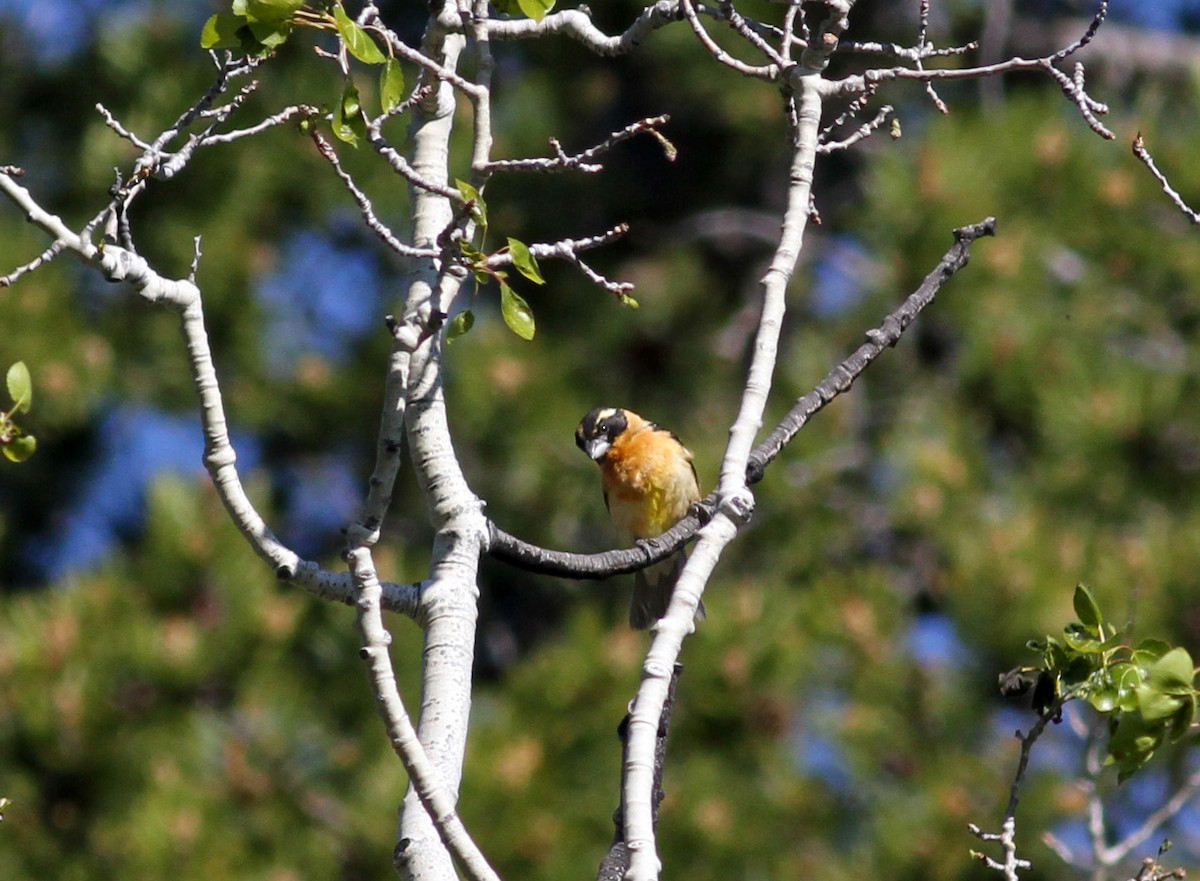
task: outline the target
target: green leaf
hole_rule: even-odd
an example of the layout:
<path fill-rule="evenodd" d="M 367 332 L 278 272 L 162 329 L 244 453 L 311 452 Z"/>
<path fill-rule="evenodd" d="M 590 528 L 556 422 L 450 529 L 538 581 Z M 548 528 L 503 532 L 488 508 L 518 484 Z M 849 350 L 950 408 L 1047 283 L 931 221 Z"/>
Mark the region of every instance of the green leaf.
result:
<path fill-rule="evenodd" d="M 1139 669 L 1133 663 L 1121 662 L 1109 666 L 1108 673 L 1111 681 L 1117 690 L 1117 707 L 1124 712 L 1130 712 L 1137 709 L 1137 688 L 1141 685 L 1142 679 Z"/>
<path fill-rule="evenodd" d="M 454 316 L 447 325 L 446 336 L 446 340 L 447 344 L 453 343 L 458 337 L 466 334 L 473 326 L 475 318 L 473 313 L 469 308 Z"/>
<path fill-rule="evenodd" d="M 1162 742 L 1164 733 L 1161 726 L 1149 726 L 1135 714 L 1123 714 L 1110 730 L 1108 753 L 1104 764 L 1116 765 L 1118 772 L 1118 780 L 1122 783 L 1143 766 Z"/>
<path fill-rule="evenodd" d="M 535 333 L 535 321 L 531 310 L 526 301 L 508 285 L 501 280 L 500 284 L 501 296 L 501 311 L 505 322 L 512 331 L 525 340 L 532 340 Z"/>
<path fill-rule="evenodd" d="M 24 413 L 29 411 L 32 401 L 32 385 L 30 373 L 24 361 L 17 361 L 7 370 L 6 381 L 9 394 L 14 403 L 14 411 Z"/>
<path fill-rule="evenodd" d="M 1180 646 L 1168 652 L 1152 665 L 1147 672 L 1145 684 L 1163 693 L 1178 697 L 1194 694 L 1194 685 L 1195 669 L 1189 653 Z"/>
<path fill-rule="evenodd" d="M 494 4 L 501 13 L 508 15 L 523 15 L 540 22 L 554 5 L 554 0 L 495 0 Z"/>
<path fill-rule="evenodd" d="M 273 25 L 279 25 L 285 23 L 290 23 L 294 15 L 304 4 L 305 0 L 243 0 L 243 2 L 234 5 L 243 8 L 246 19 Z"/>
<path fill-rule="evenodd" d="M 474 203 L 471 209 L 472 216 L 480 227 L 487 229 L 487 212 L 486 205 L 478 189 L 464 181 L 456 179 L 455 184 L 457 188 L 466 200 Z"/>
<path fill-rule="evenodd" d="M 620 296 L 620 302 L 625 306 L 633 310 L 636 310 L 640 308 L 638 301 L 630 295 L 622 293 Z"/>
<path fill-rule="evenodd" d="M 540 285 L 545 283 L 536 260 L 526 245 L 522 242 L 510 237 L 507 241 L 509 252 L 513 259 L 513 265 L 524 277 L 535 283 Z"/>
<path fill-rule="evenodd" d="M 203 49 L 241 49 L 242 41 L 238 31 L 248 23 L 243 16 L 230 13 L 218 13 L 210 17 L 206 22 L 202 30 L 200 43 Z"/>
<path fill-rule="evenodd" d="M 357 146 L 359 138 L 366 136 L 366 124 L 358 91 L 352 82 L 348 81 L 333 115 L 332 128 L 334 135 L 339 139 L 353 146 Z"/>
<path fill-rule="evenodd" d="M 387 113 L 391 111 L 402 102 L 404 91 L 404 77 L 401 65 L 395 58 L 388 58 L 380 76 L 380 99 L 383 112 Z"/>
<path fill-rule="evenodd" d="M 14 462 L 21 462 L 26 460 L 32 456 L 36 449 L 36 440 L 34 436 L 30 435 L 24 435 L 3 446 L 3 452 L 6 458 Z"/>
<path fill-rule="evenodd" d="M 388 59 L 364 29 L 349 17 L 341 5 L 335 5 L 333 12 L 338 32 L 350 54 L 365 64 L 384 64 Z"/>
<path fill-rule="evenodd" d="M 1131 661 L 1141 669 L 1147 670 L 1157 661 L 1171 650 L 1170 644 L 1164 641 L 1156 639 L 1144 639 L 1131 653 Z"/>
<path fill-rule="evenodd" d="M 1194 694 L 1183 700 L 1184 704 L 1170 721 L 1168 736 L 1171 741 L 1175 742 L 1188 733 L 1197 711 L 1197 701 Z"/>
<path fill-rule="evenodd" d="M 246 27 L 253 40 L 250 44 L 244 39 L 245 31 L 242 32 L 243 38 L 243 49 L 249 54 L 259 55 L 274 50 L 287 41 L 292 29 L 290 22 L 270 22 L 248 21 Z"/>
<path fill-rule="evenodd" d="M 1088 695 L 1088 701 L 1097 711 L 1108 714 L 1117 708 L 1119 696 L 1118 689 L 1114 686 L 1109 685 L 1095 690 Z"/>
<path fill-rule="evenodd" d="M 541 21 L 554 5 L 554 0 L 517 0 L 517 4 L 521 12 L 531 19 L 537 21 Z"/>
<path fill-rule="evenodd" d="M 1089 589 L 1082 583 L 1078 583 L 1075 589 L 1073 600 L 1075 612 L 1079 619 L 1085 626 L 1094 631 L 1097 636 L 1102 636 L 1101 627 L 1103 620 L 1100 610 Z"/>
<path fill-rule="evenodd" d="M 1102 644 L 1090 627 L 1078 622 L 1073 622 L 1064 628 L 1064 639 L 1069 647 L 1079 652 L 1092 653 L 1100 653 Z"/>
<path fill-rule="evenodd" d="M 486 261 L 486 255 L 469 241 L 465 239 L 459 239 L 459 247 L 462 252 L 472 263 L 477 265 Z"/>
<path fill-rule="evenodd" d="M 1149 723 L 1157 723 L 1173 715 L 1184 707 L 1184 699 L 1174 695 L 1167 694 L 1151 684 L 1146 683 L 1138 687 L 1137 692 L 1138 708 L 1144 720 Z"/>

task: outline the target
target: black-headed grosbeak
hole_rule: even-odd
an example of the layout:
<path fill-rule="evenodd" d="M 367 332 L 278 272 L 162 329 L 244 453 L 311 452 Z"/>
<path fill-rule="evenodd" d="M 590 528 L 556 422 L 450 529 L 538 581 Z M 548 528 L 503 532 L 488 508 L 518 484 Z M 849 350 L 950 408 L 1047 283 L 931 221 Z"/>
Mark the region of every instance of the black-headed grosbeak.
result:
<path fill-rule="evenodd" d="M 701 497 L 691 453 L 674 434 L 628 410 L 616 408 L 595 408 L 584 417 L 575 433 L 576 444 L 600 466 L 605 503 L 622 541 L 631 545 L 637 540 L 657 537 L 677 523 Z M 677 554 L 635 573 L 633 597 L 630 612 L 630 625 L 636 629 L 647 629 L 666 613 L 674 584 L 686 558 L 682 549 Z M 697 617 L 704 616 L 702 605 Z"/>

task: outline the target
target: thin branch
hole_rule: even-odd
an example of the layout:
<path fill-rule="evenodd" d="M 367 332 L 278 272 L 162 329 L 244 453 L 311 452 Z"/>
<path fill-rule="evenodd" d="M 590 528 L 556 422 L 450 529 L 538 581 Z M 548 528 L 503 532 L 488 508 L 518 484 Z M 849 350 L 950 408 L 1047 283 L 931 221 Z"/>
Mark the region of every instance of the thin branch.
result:
<path fill-rule="evenodd" d="M 321 132 L 313 128 L 309 134 L 319 153 L 331 166 L 354 200 L 367 227 L 393 251 L 405 257 L 420 258 L 434 258 L 440 253 L 437 248 L 418 248 L 400 241 L 390 228 L 380 220 L 375 212 L 370 198 L 358 187 L 349 173 L 345 171 L 335 150 Z"/>
<path fill-rule="evenodd" d="M 383 137 L 380 126 L 385 118 L 381 117 L 368 126 L 368 139 L 393 170 L 415 187 L 443 197 L 461 205 L 464 197 L 457 189 L 438 182 L 427 179 L 414 170 L 404 156 Z M 429 94 L 429 90 L 422 90 L 421 94 Z"/>
<path fill-rule="evenodd" d="M 1004 861 L 1000 861 L 980 852 L 972 851 L 971 855 L 991 869 L 1001 872 L 1008 881 L 1018 881 L 1018 870 L 1031 868 L 1030 862 L 1017 858 L 1015 815 L 1033 747 L 1050 723 L 1060 718 L 1064 699 L 1058 696 L 1041 715 L 1026 735 L 1017 730 L 1015 734 L 1021 745 L 1018 763 L 1010 789 L 1010 794 L 1001 833 L 986 833 L 973 823 L 967 827 L 981 841 L 1000 843 Z"/>
<path fill-rule="evenodd" d="M 937 47 L 928 43 L 911 47 L 906 47 L 892 42 L 852 41 L 847 40 L 839 43 L 840 51 L 877 55 L 891 55 L 915 63 L 931 58 L 950 57 L 965 55 L 978 49 L 978 44 L 975 40 L 961 46 L 945 47 Z"/>
<path fill-rule="evenodd" d="M 889 347 L 894 346 L 917 315 L 934 300 L 944 284 L 969 262 L 971 247 L 977 238 L 995 235 L 996 219 L 988 216 L 984 221 L 954 230 L 955 242 L 915 291 L 877 327 L 866 332 L 866 340 L 855 352 L 836 367 L 809 393 L 797 400 L 772 433 L 757 446 L 748 463 L 748 482 L 760 480 L 765 469 L 812 416 L 838 396 L 848 390 L 860 374 Z"/>
<path fill-rule="evenodd" d="M 787 58 L 766 42 L 744 17 L 733 7 L 732 0 L 717 0 L 715 17 L 725 19 L 733 29 L 747 41 L 765 55 L 774 64 L 782 68 L 787 62 Z"/>
<path fill-rule="evenodd" d="M 971 855 L 990 869 L 1001 872 L 1008 881 L 1019 881 L 1018 869 L 1031 869 L 1031 864 L 1028 860 L 1020 859 L 1016 856 L 1015 834 L 1016 830 L 1014 818 L 1010 816 L 1004 820 L 1001 833 L 986 833 L 973 823 L 968 825 L 969 830 L 982 841 L 995 842 L 999 843 L 1004 857 L 1003 861 L 998 861 L 986 854 L 972 850 Z"/>
<path fill-rule="evenodd" d="M 827 141 L 818 146 L 818 154 L 827 154 L 848 148 L 871 136 L 882 127 L 893 113 L 894 109 L 891 105 L 883 105 L 872 120 L 861 125 L 845 138 L 837 141 Z"/>
<path fill-rule="evenodd" d="M 240 139 L 256 135 L 271 128 L 288 123 L 298 118 L 313 118 L 320 114 L 320 109 L 312 105 L 305 105 L 301 104 L 288 107 L 265 118 L 257 124 L 244 128 L 222 133 L 207 134 L 204 139 L 205 145 L 222 144 L 227 144 Z"/>
<path fill-rule="evenodd" d="M 554 172 L 566 170 L 577 170 L 586 173 L 597 173 L 603 169 L 603 165 L 591 161 L 618 144 L 644 132 L 655 135 L 662 141 L 662 136 L 656 129 L 670 121 L 666 114 L 639 120 L 610 135 L 603 141 L 592 147 L 572 155 L 566 153 L 557 139 L 550 139 L 550 144 L 556 155 L 552 157 L 521 159 L 493 160 L 486 164 L 485 171 L 489 174 L 499 171 L 521 171 Z M 674 153 L 667 151 L 668 159 L 674 160 Z"/>
<path fill-rule="evenodd" d="M 807 222 L 824 92 L 815 77 L 802 78 L 796 93 L 798 126 L 790 132 L 792 145 L 786 201 L 779 240 L 769 267 L 761 279 L 761 314 L 739 406 L 720 467 L 715 517 L 705 526 L 674 587 L 666 614 L 654 627 L 651 645 L 642 667 L 640 684 L 630 710 L 628 758 L 624 765 L 623 793 L 625 809 L 624 836 L 631 857 L 627 881 L 651 881 L 660 875 L 653 821 L 653 792 L 655 737 L 669 691 L 670 677 L 687 635 L 693 631 L 705 588 L 722 553 L 749 521 L 754 509 L 754 498 L 747 485 L 746 468 L 755 436 L 761 425 L 777 357 L 779 336 L 786 307 L 786 288 L 799 259 Z"/>
<path fill-rule="evenodd" d="M 1148 169 L 1158 182 L 1163 191 L 1172 202 L 1189 220 L 1193 224 L 1200 224 L 1200 213 L 1190 207 L 1183 198 L 1171 185 L 1167 177 L 1158 168 L 1152 156 L 1146 147 L 1142 136 L 1139 132 L 1133 142 L 1132 149 L 1134 154 Z"/>
<path fill-rule="evenodd" d="M 772 81 L 778 77 L 780 67 L 776 64 L 762 65 L 758 66 L 745 63 L 727 53 L 709 35 L 700 20 L 697 9 L 690 0 L 679 0 L 679 5 L 686 19 L 701 43 L 718 62 L 746 76 Z"/>
<path fill-rule="evenodd" d="M 921 50 L 930 45 L 927 39 L 930 7 L 930 0 L 920 0 L 919 9 L 919 27 L 917 43 Z M 946 114 L 949 110 L 945 103 L 937 93 L 932 82 L 926 82 L 926 91 L 931 101 L 939 112 Z M 924 53 L 922 50 L 915 59 L 915 69 L 922 70 Z"/>
<path fill-rule="evenodd" d="M 1176 817 L 1200 791 L 1200 770 L 1187 778 L 1171 796 L 1168 800 L 1147 816 L 1141 824 L 1118 843 L 1102 850 L 1099 854 L 1102 865 L 1114 866 L 1123 860 L 1134 850 L 1140 847 L 1166 824 Z"/>
<path fill-rule="evenodd" d="M 624 236 L 628 231 L 628 225 L 622 223 L 601 234 L 581 239 L 566 239 L 553 243 L 537 243 L 529 246 L 530 252 L 537 260 L 562 259 L 571 263 L 592 282 L 618 298 L 624 298 L 634 287 L 633 283 L 612 281 L 596 271 L 579 256 L 581 252 L 607 245 Z M 497 266 L 510 264 L 513 258 L 507 253 L 499 253 L 488 259 L 488 266 Z"/>
<path fill-rule="evenodd" d="M 1109 0 L 1100 0 L 1097 11 L 1082 36 L 1067 46 L 1049 55 L 1035 59 L 1011 58 L 994 64 L 967 68 L 926 70 L 919 65 L 914 69 L 898 67 L 872 69 L 860 75 L 850 76 L 828 86 L 832 92 L 846 94 L 859 94 L 871 86 L 884 81 L 901 79 L 929 83 L 944 80 L 975 79 L 1024 70 L 1040 70 L 1053 77 L 1067 95 L 1078 107 L 1089 127 L 1108 140 L 1115 136 L 1098 121 L 1097 114 L 1107 113 L 1108 109 L 1103 103 L 1094 100 L 1086 93 L 1082 68 L 1077 66 L 1072 78 L 1055 68 L 1054 64 L 1077 52 L 1091 42 L 1107 15 Z"/>
<path fill-rule="evenodd" d="M 11 286 L 24 275 L 35 270 L 59 256 L 65 250 L 65 244 L 59 240 L 55 240 L 43 253 L 5 275 L 0 277 L 0 288 Z"/>

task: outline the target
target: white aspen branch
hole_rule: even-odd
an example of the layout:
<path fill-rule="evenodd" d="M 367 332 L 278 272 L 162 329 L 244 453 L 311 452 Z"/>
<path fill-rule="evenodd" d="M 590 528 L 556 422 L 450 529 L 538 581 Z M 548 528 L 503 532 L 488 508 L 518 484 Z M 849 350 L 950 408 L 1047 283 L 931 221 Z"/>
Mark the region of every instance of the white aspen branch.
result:
<path fill-rule="evenodd" d="M 360 657 L 367 664 L 376 701 L 394 750 L 401 759 L 421 804 L 432 819 L 445 845 L 471 881 L 499 881 L 499 877 L 469 835 L 456 811 L 455 798 L 443 786 L 436 769 L 417 736 L 398 690 L 389 652 L 391 637 L 383 623 L 380 603 L 382 591 L 367 545 L 347 549 L 345 557 L 358 592 L 356 623 L 363 640 Z"/>
<path fill-rule="evenodd" d="M 421 591 L 419 621 L 425 629 L 422 688 L 417 734 L 452 801 L 457 799 L 468 726 L 477 604 L 477 569 L 488 536 L 482 505 L 466 483 L 451 444 L 443 396 L 440 337 L 433 334 L 415 346 L 410 361 L 404 413 L 410 456 L 436 532 L 431 575 Z M 447 185 L 450 134 L 453 128 L 455 99 L 452 81 L 426 67 L 427 99 L 416 105 L 411 135 L 413 169 L 420 178 L 443 188 Z M 404 878 L 446 880 L 454 877 L 447 850 L 415 788 L 410 787 L 401 812 L 395 863 Z M 402 324 L 424 328 L 448 311 L 467 273 L 460 267 L 429 258 L 420 260 L 410 281 Z M 412 186 L 413 245 L 432 248 L 453 219 L 452 200 L 430 189 Z M 423 53 L 439 60 L 431 65 L 441 71 L 455 70 L 466 41 L 461 34 L 448 33 L 433 20 L 423 45 Z"/>
<path fill-rule="evenodd" d="M 298 118 L 305 118 L 314 117 L 320 114 L 320 110 L 316 106 L 303 104 L 290 106 L 265 118 L 258 123 L 248 127 L 227 132 L 207 134 L 204 139 L 204 145 L 227 144 L 248 137 L 257 135 L 264 131 L 287 123 Z"/>
<path fill-rule="evenodd" d="M 473 141 L 471 163 L 472 174 L 480 182 L 486 181 L 489 174 L 488 166 L 493 142 L 491 114 L 491 90 L 494 61 L 491 51 L 489 34 L 486 23 L 488 19 L 488 0 L 473 0 L 471 35 L 474 41 L 475 57 L 475 77 L 476 93 L 471 97 L 474 110 Z"/>
<path fill-rule="evenodd" d="M 677 583 L 666 616 L 659 622 L 642 670 L 642 681 L 630 711 L 629 742 L 623 793 L 625 809 L 625 841 L 630 854 L 629 881 L 653 881 L 661 869 L 656 853 L 652 797 L 655 736 L 669 686 L 671 674 L 686 635 L 690 633 L 703 590 L 721 553 L 749 518 L 754 500 L 746 484 L 746 467 L 755 437 L 761 425 L 777 354 L 787 285 L 798 261 L 807 222 L 823 95 L 823 83 L 812 70 L 808 76 L 798 77 L 799 104 L 787 201 L 781 236 L 771 264 L 762 280 L 763 304 L 754 350 L 738 415 L 732 426 L 720 473 L 717 514 L 699 533 L 699 539 Z"/>
<path fill-rule="evenodd" d="M 1082 66 L 1077 65 L 1073 76 L 1068 76 L 1053 65 L 1072 55 L 1090 43 L 1107 16 L 1108 0 L 1100 0 L 1097 10 L 1084 34 L 1071 44 L 1049 55 L 1037 59 L 1014 58 L 988 65 L 956 69 L 926 70 L 918 63 L 915 69 L 898 67 L 871 69 L 862 74 L 844 78 L 837 83 L 837 92 L 841 94 L 861 94 L 872 86 L 890 80 L 912 80 L 929 84 L 941 80 L 972 79 L 995 76 L 1020 70 L 1041 70 L 1056 80 L 1065 94 L 1076 104 L 1091 129 L 1108 140 L 1116 136 L 1100 122 L 1096 115 L 1109 112 L 1107 106 L 1093 99 L 1086 93 Z"/>
<path fill-rule="evenodd" d="M 1088 829 L 1093 868 L 1114 868 L 1181 812 L 1200 790 L 1200 771 L 1195 771 L 1179 784 L 1169 798 L 1143 819 L 1142 823 L 1130 831 L 1119 841 L 1110 845 L 1108 841 L 1108 827 L 1105 804 L 1096 780 L 1104 769 L 1102 758 L 1102 738 L 1094 735 L 1087 756 L 1087 767 L 1088 780 L 1084 781 L 1088 788 Z M 1079 865 L 1075 862 L 1068 861 L 1069 865 Z M 1047 838 L 1054 837 L 1048 833 Z"/>
<path fill-rule="evenodd" d="M 404 156 L 383 137 L 381 127 L 385 117 L 381 117 L 368 125 L 368 139 L 393 170 L 412 185 L 452 200 L 461 201 L 463 196 L 456 189 L 445 184 L 426 179 L 414 170 Z M 416 103 L 418 107 L 426 99 L 423 94 Z"/>
<path fill-rule="evenodd" d="M 353 587 L 348 576 L 328 572 L 315 563 L 303 559 L 277 538 L 248 498 L 236 467 L 236 452 L 230 439 L 222 399 L 205 327 L 200 289 L 190 280 L 170 280 L 156 273 L 143 258 L 115 245 L 98 246 L 71 230 L 59 217 L 43 209 L 28 191 L 13 180 L 11 167 L 0 168 L 0 191 L 22 210 L 28 220 L 51 236 L 58 252 L 70 252 L 99 271 L 109 281 L 126 281 L 146 300 L 173 308 L 179 315 L 194 386 L 198 393 L 205 443 L 204 462 L 218 495 L 233 521 L 257 555 L 270 564 L 277 578 L 298 585 L 318 597 L 348 604 L 353 603 Z M 417 590 L 411 585 L 386 584 L 382 588 L 386 607 L 410 616 L 416 613 Z"/>
<path fill-rule="evenodd" d="M 18 267 L 4 276 L 0 277 L 0 288 L 11 286 L 22 276 L 37 269 L 42 265 L 55 259 L 64 249 L 64 245 L 60 242 L 56 241 L 40 255 L 32 260 Z"/>
<path fill-rule="evenodd" d="M 645 8 L 625 32 L 616 36 L 609 36 L 597 28 L 586 11 L 578 9 L 566 10 L 546 15 L 540 22 L 532 19 L 488 20 L 487 26 L 492 39 L 520 39 L 562 34 L 573 39 L 597 55 L 610 57 L 627 54 L 635 50 L 655 30 L 681 18 L 678 0 L 658 0 Z"/>
<path fill-rule="evenodd" d="M 969 824 L 969 830 L 982 841 L 999 842 L 1004 858 L 1001 862 L 983 853 L 973 851 L 972 855 L 988 868 L 1002 873 L 1008 881 L 1019 881 L 1018 870 L 1031 868 L 1031 863 L 1016 856 L 1017 850 L 1015 840 L 1016 827 L 1014 817 L 1009 816 L 1004 819 L 1001 833 L 987 833 L 974 824 Z"/>

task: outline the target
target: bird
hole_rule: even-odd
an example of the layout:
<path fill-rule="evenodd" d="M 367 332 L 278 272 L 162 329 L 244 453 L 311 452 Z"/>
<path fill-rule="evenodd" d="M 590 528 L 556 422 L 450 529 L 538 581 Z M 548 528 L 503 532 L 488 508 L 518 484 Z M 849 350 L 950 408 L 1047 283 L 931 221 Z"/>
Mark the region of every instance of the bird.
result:
<path fill-rule="evenodd" d="M 674 526 L 701 497 L 692 454 L 674 433 L 624 408 L 596 407 L 584 416 L 575 432 L 576 445 L 600 466 L 605 504 L 621 540 L 630 546 L 637 540 L 655 538 Z M 647 629 L 665 615 L 675 583 L 687 557 L 682 550 L 634 574 L 634 588 L 629 617 L 631 627 L 638 630 Z M 702 603 L 697 610 L 697 618 L 705 617 Z"/>

